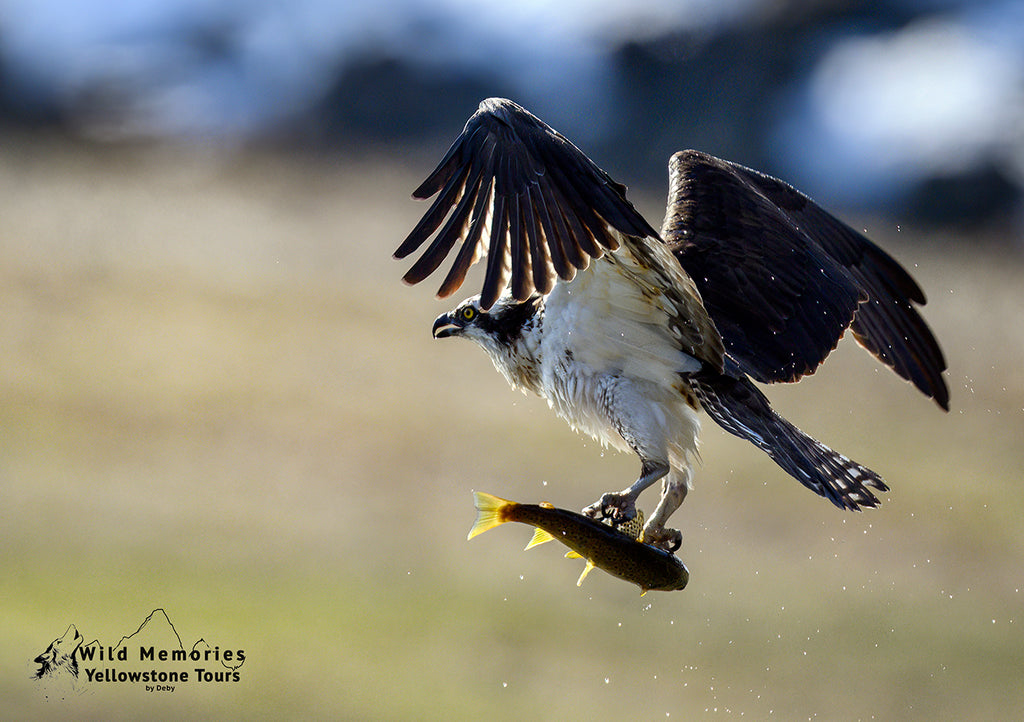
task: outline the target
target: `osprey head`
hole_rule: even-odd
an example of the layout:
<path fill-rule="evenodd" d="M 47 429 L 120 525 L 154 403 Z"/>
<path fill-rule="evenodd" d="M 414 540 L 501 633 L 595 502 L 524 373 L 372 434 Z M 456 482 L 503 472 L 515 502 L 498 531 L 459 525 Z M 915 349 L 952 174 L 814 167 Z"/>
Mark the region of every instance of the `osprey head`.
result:
<path fill-rule="evenodd" d="M 509 296 L 500 297 L 490 310 L 482 309 L 479 295 L 466 299 L 451 311 L 438 317 L 434 322 L 432 331 L 434 338 L 445 338 L 453 336 L 462 336 L 475 341 L 485 347 L 495 344 L 506 346 L 513 345 L 522 334 L 539 309 L 541 300 L 541 296 L 535 296 L 522 303 Z"/>
<path fill-rule="evenodd" d="M 464 301 L 451 311 L 438 317 L 433 324 L 432 332 L 433 338 L 446 338 L 452 336 L 467 336 L 473 339 L 483 332 L 480 322 L 481 317 L 489 315 L 488 312 L 482 310 L 479 303 L 479 296 L 475 296 Z"/>
<path fill-rule="evenodd" d="M 463 337 L 474 341 L 486 351 L 499 371 L 516 387 L 534 387 L 536 380 L 536 362 L 535 355 L 539 342 L 542 296 L 534 296 L 522 303 L 509 296 L 503 296 L 488 310 L 482 309 L 479 295 L 464 301 L 451 311 L 438 317 L 434 322 L 432 331 L 434 338 Z"/>

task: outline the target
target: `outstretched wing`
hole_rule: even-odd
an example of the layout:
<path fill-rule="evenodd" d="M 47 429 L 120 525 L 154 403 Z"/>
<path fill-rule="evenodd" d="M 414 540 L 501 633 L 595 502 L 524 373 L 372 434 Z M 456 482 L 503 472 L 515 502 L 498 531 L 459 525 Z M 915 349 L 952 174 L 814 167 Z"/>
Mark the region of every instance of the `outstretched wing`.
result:
<path fill-rule="evenodd" d="M 488 255 L 480 305 L 489 309 L 511 280 L 511 294 L 518 300 L 525 300 L 535 291 L 544 294 L 551 290 L 554 274 L 567 281 L 592 260 L 619 246 L 612 229 L 627 235 L 657 237 L 657 233 L 625 198 L 625 187 L 615 182 L 568 140 L 511 100 L 493 98 L 484 100 L 442 160 L 412 196 L 420 200 L 438 195 L 419 223 L 395 252 L 395 258 L 403 258 L 415 252 L 433 236 L 433 240 L 403 278 L 410 285 L 420 282 L 436 270 L 461 239 L 462 245 L 437 294 L 444 298 L 460 287 L 470 266 L 484 254 Z"/>
<path fill-rule="evenodd" d="M 849 326 L 860 344 L 947 410 L 950 395 L 942 375 L 947 366 L 936 339 L 913 305 L 926 303 L 921 289 L 901 265 L 861 234 L 835 218 L 788 184 L 750 169 L 693 150 L 677 153 L 671 158 L 669 203 L 662 234 L 685 270 L 692 276 L 738 370 L 761 382 L 794 381 L 814 371 L 835 346 Z"/>

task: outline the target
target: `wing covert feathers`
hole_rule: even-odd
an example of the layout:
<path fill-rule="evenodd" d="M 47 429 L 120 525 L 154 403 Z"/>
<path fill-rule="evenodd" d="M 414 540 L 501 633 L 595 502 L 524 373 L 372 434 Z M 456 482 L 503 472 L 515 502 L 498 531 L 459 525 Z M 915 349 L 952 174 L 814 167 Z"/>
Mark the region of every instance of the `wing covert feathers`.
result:
<path fill-rule="evenodd" d="M 626 237 L 624 243 L 629 251 L 639 272 L 632 272 L 632 281 L 648 301 L 660 307 L 667 317 L 668 330 L 681 350 L 719 372 L 723 371 L 725 350 L 722 339 L 702 301 L 701 295 L 692 279 L 680 266 L 669 250 L 660 240 L 642 239 Z M 623 265 L 619 257 L 615 257 L 616 264 Z"/>

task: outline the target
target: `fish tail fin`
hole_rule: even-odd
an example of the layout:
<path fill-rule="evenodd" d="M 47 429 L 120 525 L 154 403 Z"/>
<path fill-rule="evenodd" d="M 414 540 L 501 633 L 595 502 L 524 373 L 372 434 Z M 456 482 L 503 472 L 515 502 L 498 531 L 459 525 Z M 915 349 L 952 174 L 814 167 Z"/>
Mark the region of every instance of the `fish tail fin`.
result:
<path fill-rule="evenodd" d="M 538 527 L 535 531 L 530 541 L 524 549 L 524 551 L 538 545 L 552 541 L 556 538 L 551 534 Z"/>
<path fill-rule="evenodd" d="M 474 492 L 474 501 L 478 514 L 475 522 L 467 537 L 468 540 L 488 530 L 500 525 L 506 521 L 505 511 L 516 503 L 484 492 Z"/>

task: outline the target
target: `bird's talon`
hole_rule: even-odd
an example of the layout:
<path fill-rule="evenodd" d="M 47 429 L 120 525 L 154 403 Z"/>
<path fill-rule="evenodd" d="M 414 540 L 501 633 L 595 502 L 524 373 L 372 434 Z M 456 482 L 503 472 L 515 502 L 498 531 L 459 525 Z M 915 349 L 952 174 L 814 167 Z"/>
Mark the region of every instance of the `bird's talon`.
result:
<path fill-rule="evenodd" d="M 627 494 L 606 493 L 596 502 L 583 509 L 583 514 L 595 519 L 610 519 L 615 526 L 628 522 L 636 516 L 635 500 Z"/>
<path fill-rule="evenodd" d="M 682 535 L 680 531 L 675 529 L 657 528 L 645 528 L 642 537 L 643 542 L 660 549 L 673 553 L 679 550 L 682 544 Z"/>
<path fill-rule="evenodd" d="M 680 549 L 682 544 L 682 537 L 681 533 L 676 529 L 674 535 L 668 543 L 667 549 L 670 553 L 674 553 Z"/>

